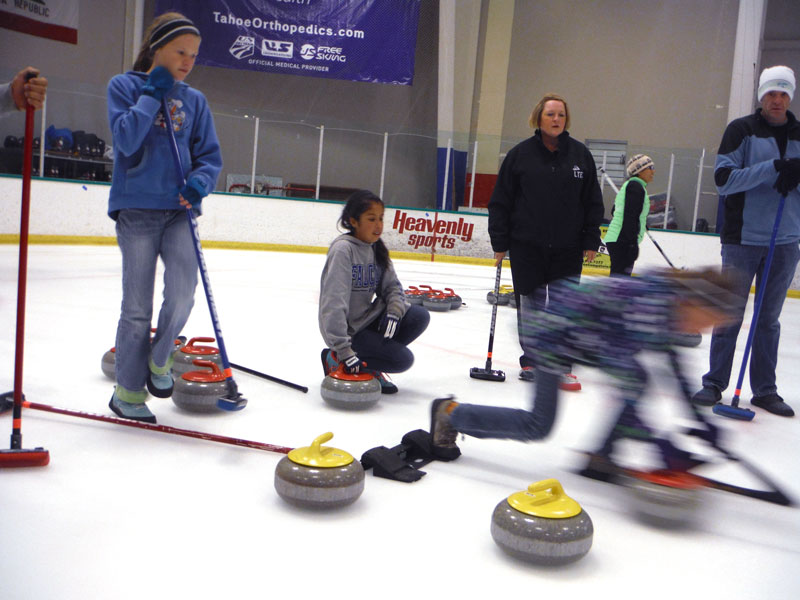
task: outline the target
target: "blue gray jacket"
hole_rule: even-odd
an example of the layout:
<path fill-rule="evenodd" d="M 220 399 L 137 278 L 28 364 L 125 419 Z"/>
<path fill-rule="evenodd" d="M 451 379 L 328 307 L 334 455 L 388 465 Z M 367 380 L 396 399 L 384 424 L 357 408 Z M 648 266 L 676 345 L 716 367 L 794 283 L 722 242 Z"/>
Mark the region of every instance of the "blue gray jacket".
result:
<path fill-rule="evenodd" d="M 109 120 L 113 139 L 114 165 L 108 212 L 113 219 L 122 208 L 160 209 L 181 209 L 178 194 L 181 182 L 170 147 L 170 141 L 159 101 L 140 92 L 148 77 L 146 73 L 130 71 L 113 77 L 109 82 L 107 91 Z M 214 190 L 222 165 L 221 151 L 210 110 L 203 94 L 182 82 L 177 82 L 167 95 L 174 131 L 186 177 L 196 177 L 209 193 Z M 194 207 L 200 209 L 199 202 Z"/>
<path fill-rule="evenodd" d="M 715 181 L 719 194 L 725 196 L 725 214 L 721 243 L 764 246 L 769 245 L 775 221 L 780 196 L 773 186 L 777 178 L 777 172 L 774 166 L 775 159 L 800 157 L 800 124 L 792 113 L 788 111 L 787 144 L 785 154 L 781 156 L 774 129 L 762 116 L 759 108 L 755 113 L 732 121 L 726 129 L 719 148 L 715 166 Z M 796 187 L 787 197 L 775 244 L 787 244 L 800 240 L 800 192 Z"/>

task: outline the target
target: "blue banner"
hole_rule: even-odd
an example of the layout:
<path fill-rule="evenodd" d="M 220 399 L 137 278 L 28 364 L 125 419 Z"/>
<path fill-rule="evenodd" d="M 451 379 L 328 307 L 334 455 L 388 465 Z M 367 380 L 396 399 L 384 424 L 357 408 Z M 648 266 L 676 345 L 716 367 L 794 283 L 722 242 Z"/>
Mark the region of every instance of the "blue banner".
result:
<path fill-rule="evenodd" d="M 414 61 L 420 0 L 156 0 L 156 15 L 172 10 L 183 13 L 197 25 L 203 37 L 197 64 L 218 67 L 369 82 L 411 85 L 413 81 Z"/>

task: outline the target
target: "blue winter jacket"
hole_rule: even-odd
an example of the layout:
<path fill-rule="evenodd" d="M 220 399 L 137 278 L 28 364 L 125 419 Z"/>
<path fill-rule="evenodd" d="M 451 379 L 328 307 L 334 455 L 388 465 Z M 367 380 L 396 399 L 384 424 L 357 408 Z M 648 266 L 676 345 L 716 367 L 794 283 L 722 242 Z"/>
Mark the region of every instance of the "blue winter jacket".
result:
<path fill-rule="evenodd" d="M 146 73 L 130 71 L 111 78 L 107 91 L 109 120 L 113 139 L 114 165 L 108 212 L 114 220 L 121 208 L 155 209 L 181 209 L 178 193 L 182 186 L 181 176 L 177 171 L 159 101 L 140 92 L 148 77 Z M 214 190 L 222 165 L 221 150 L 208 104 L 202 93 L 181 82 L 176 82 L 167 95 L 174 131 L 186 178 L 195 177 L 201 182 L 207 194 Z M 200 210 L 200 204 L 195 202 L 194 207 Z"/>
<path fill-rule="evenodd" d="M 715 166 L 715 181 L 719 193 L 726 196 L 724 222 L 721 238 L 721 243 L 764 246 L 769 246 L 780 196 L 773 186 L 778 176 L 774 164 L 775 159 L 800 157 L 800 124 L 792 113 L 788 111 L 787 144 L 785 154 L 781 156 L 774 130 L 762 116 L 759 108 L 755 113 L 732 121 L 726 129 L 719 148 Z M 800 191 L 796 188 L 787 195 L 775 244 L 787 244 L 800 240 Z"/>

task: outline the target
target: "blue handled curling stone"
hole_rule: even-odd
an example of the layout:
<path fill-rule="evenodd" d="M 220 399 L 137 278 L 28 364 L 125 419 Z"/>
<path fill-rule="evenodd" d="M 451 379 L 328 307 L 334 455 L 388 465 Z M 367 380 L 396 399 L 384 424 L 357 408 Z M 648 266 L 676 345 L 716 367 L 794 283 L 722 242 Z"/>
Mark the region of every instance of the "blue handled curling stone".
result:
<path fill-rule="evenodd" d="M 381 386 L 379 381 L 370 373 L 363 372 L 352 374 L 345 372 L 343 363 L 338 365 L 337 369 L 328 374 L 323 380 L 320 389 L 323 400 L 328 404 L 336 408 L 351 410 L 361 410 L 369 408 L 375 405 L 381 397 Z"/>
<path fill-rule="evenodd" d="M 193 337 L 185 345 L 173 352 L 173 361 L 172 369 L 173 375 L 177 378 L 186 373 L 195 370 L 194 361 L 197 359 L 211 361 L 218 365 L 222 370 L 222 361 L 219 349 L 212 346 L 199 345 L 198 343 L 212 343 L 216 340 L 211 337 Z"/>
<path fill-rule="evenodd" d="M 205 413 L 222 412 L 216 401 L 228 393 L 228 388 L 225 375 L 216 363 L 209 360 L 202 360 L 198 359 L 193 362 L 195 370 L 186 372 L 175 380 L 172 396 L 172 400 L 177 407 L 190 412 Z"/>
<path fill-rule="evenodd" d="M 565 494 L 560 483 L 553 478 L 531 484 L 526 491 L 517 492 L 502 500 L 496 507 L 492 516 L 491 533 L 494 540 L 506 554 L 525 561 L 545 565 L 560 565 L 577 561 L 589 552 L 593 537 L 593 525 L 589 516 L 576 501 Z"/>
<path fill-rule="evenodd" d="M 620 475 L 620 483 L 627 487 L 629 508 L 639 519 L 648 524 L 664 528 L 689 528 L 696 522 L 702 503 L 703 484 L 700 479 L 686 472 L 665 470 L 646 472 L 626 470 L 625 474 Z"/>
<path fill-rule="evenodd" d="M 281 459 L 276 467 L 274 481 L 275 488 L 279 496 L 289 503 L 302 508 L 319 509 L 338 508 L 355 502 L 363 492 L 365 480 L 365 474 L 361 463 L 348 453 L 342 450 L 321 445 L 334 437 L 332 433 L 328 432 L 317 437 L 309 447 L 294 449 Z"/>

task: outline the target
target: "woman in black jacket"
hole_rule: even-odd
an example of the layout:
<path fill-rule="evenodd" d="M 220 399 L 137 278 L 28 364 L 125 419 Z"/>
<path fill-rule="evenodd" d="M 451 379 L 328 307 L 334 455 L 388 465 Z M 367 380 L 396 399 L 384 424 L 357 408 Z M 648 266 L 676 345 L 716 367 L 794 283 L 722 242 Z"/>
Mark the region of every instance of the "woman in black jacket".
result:
<path fill-rule="evenodd" d="M 518 324 L 535 317 L 531 312 L 545 309 L 548 284 L 566 277 L 579 277 L 584 259 L 593 260 L 601 243 L 599 226 L 603 218 L 604 210 L 594 159 L 585 145 L 569 136 L 570 114 L 566 100 L 558 94 L 545 94 L 533 110 L 528 123 L 535 129 L 534 135 L 511 149 L 503 161 L 489 205 L 489 233 L 497 265 L 509 252 L 514 290 L 518 297 Z M 519 335 L 522 348 L 520 379 L 532 380 L 536 362 L 535 355 L 520 327 Z M 574 375 L 565 372 L 560 385 L 563 389 L 577 391 L 581 386 Z"/>

